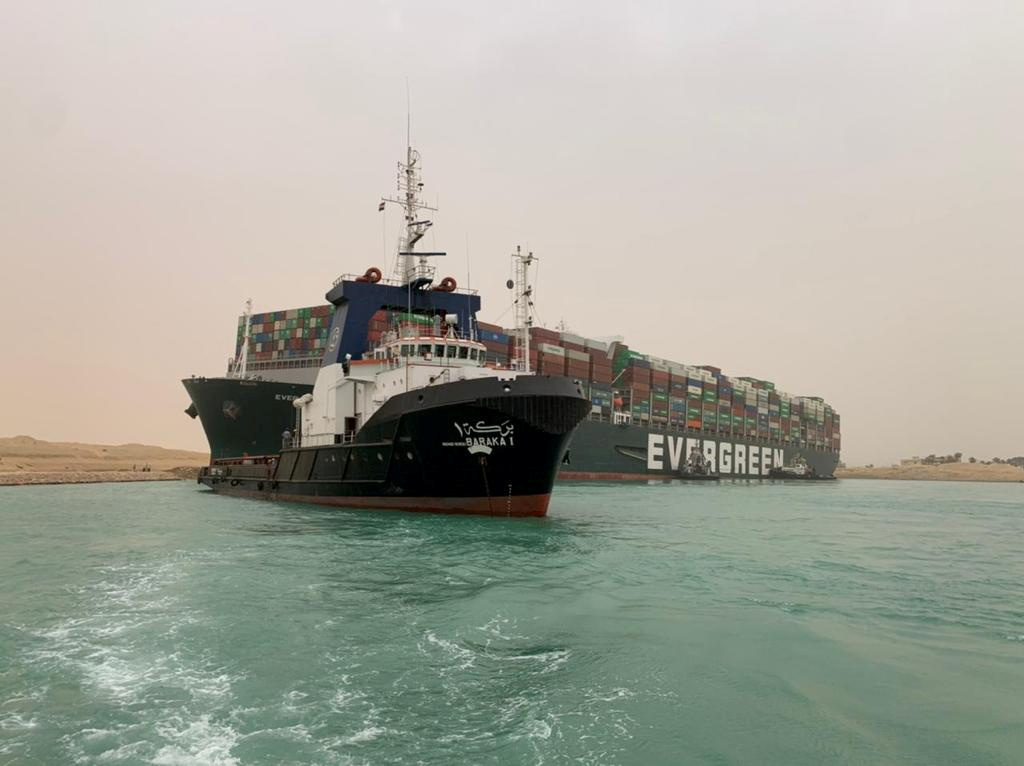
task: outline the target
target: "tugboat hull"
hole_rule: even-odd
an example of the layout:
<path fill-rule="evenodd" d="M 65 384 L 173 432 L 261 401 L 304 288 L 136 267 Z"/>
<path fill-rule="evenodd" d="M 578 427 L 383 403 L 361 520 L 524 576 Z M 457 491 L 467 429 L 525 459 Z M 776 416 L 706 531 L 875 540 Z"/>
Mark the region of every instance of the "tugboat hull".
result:
<path fill-rule="evenodd" d="M 513 516 L 545 516 L 554 480 L 575 426 L 586 416 L 591 406 L 576 384 L 564 378 L 526 376 L 513 379 L 487 378 L 449 383 L 392 396 L 370 419 L 351 443 L 315 445 L 283 450 L 276 456 L 247 461 L 214 461 L 201 475 L 199 481 L 221 494 L 337 506 Z"/>

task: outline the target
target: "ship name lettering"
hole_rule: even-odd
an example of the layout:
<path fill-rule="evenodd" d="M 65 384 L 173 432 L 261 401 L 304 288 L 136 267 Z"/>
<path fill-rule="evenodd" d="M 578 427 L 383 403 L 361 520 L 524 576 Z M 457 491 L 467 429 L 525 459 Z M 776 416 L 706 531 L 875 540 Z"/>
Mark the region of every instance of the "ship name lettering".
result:
<path fill-rule="evenodd" d="M 487 437 L 467 437 L 465 441 L 465 446 L 487 446 L 491 447 L 504 446 L 514 446 L 514 437 L 493 436 Z"/>
<path fill-rule="evenodd" d="M 668 453 L 671 470 L 675 471 L 679 470 L 681 460 L 683 453 L 683 440 L 680 438 L 667 437 L 667 441 Z"/>
<path fill-rule="evenodd" d="M 718 472 L 717 461 L 717 452 L 715 442 L 711 440 L 705 440 L 703 444 L 703 451 L 705 459 L 707 460 L 711 471 L 716 473 Z"/>
<path fill-rule="evenodd" d="M 721 473 L 732 473 L 732 455 L 733 445 L 728 442 L 719 442 L 719 465 Z"/>
<path fill-rule="evenodd" d="M 684 459 L 696 446 L 703 452 L 709 463 L 712 471 L 734 475 L 767 476 L 772 468 L 784 465 L 784 450 L 770 447 L 692 438 L 676 437 L 664 434 L 648 433 L 647 458 L 647 469 L 651 471 L 671 470 L 678 471 Z M 488 446 L 505 446 L 504 441 L 494 441 L 503 437 L 474 437 L 468 444 L 479 443 Z M 507 446 L 513 446 L 511 437 Z"/>
<path fill-rule="evenodd" d="M 664 468 L 663 464 L 664 442 L 665 436 L 661 434 L 648 433 L 647 464 L 648 470 L 659 470 Z"/>
<path fill-rule="evenodd" d="M 746 445 L 740 444 L 735 444 L 735 473 L 747 473 L 746 450 Z"/>

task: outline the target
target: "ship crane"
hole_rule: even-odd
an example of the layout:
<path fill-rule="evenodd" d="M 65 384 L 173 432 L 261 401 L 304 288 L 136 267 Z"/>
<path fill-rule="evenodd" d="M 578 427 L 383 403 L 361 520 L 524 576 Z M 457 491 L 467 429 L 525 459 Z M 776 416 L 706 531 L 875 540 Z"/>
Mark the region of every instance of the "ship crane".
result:
<path fill-rule="evenodd" d="M 230 364 L 229 376 L 245 380 L 248 376 L 247 372 L 249 348 L 251 337 L 252 311 L 252 300 L 250 297 L 245 304 L 244 320 L 244 324 L 241 342 L 236 358 Z"/>

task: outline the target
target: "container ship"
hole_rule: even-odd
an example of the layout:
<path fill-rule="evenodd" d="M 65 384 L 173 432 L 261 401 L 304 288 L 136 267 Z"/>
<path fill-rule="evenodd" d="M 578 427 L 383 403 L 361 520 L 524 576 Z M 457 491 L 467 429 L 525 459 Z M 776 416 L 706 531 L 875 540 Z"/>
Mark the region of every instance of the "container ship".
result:
<path fill-rule="evenodd" d="M 480 346 L 481 363 L 489 369 L 527 372 L 546 377 L 567 379 L 582 390 L 590 406 L 584 420 L 578 425 L 559 464 L 558 480 L 639 480 L 684 478 L 695 454 L 710 475 L 731 479 L 831 478 L 840 458 L 840 415 L 820 397 L 788 394 L 765 379 L 728 375 L 714 365 L 685 364 L 635 350 L 619 339 L 607 340 L 533 326 L 531 289 L 522 279 L 523 293 L 515 298 L 516 326 L 513 330 L 479 320 L 480 296 L 459 290 L 449 277 L 424 292 L 433 277 L 412 284 L 409 273 L 399 274 L 398 284 L 414 285 L 416 295 L 446 296 L 464 317 L 459 329 Z M 319 370 L 341 350 L 355 361 L 372 358 L 377 349 L 394 341 L 395 334 L 417 324 L 436 332 L 440 309 L 413 311 L 375 267 L 363 274 L 338 281 L 348 286 L 344 311 L 332 303 L 253 314 L 250 306 L 238 321 L 234 353 L 224 377 L 193 377 L 182 381 L 192 401 L 186 413 L 201 420 L 214 460 L 251 459 L 279 453 L 283 433 L 295 427 L 295 401 L 311 393 Z M 431 224 L 407 213 L 407 224 L 425 228 Z M 515 253 L 513 263 L 529 264 L 533 256 Z M 409 203 L 387 197 L 381 202 Z M 419 268 L 431 253 L 422 253 Z"/>
<path fill-rule="evenodd" d="M 579 380 L 592 408 L 576 430 L 558 475 L 559 480 L 637 480 L 676 478 L 696 445 L 723 478 L 768 478 L 773 469 L 805 463 L 811 476 L 831 477 L 839 461 L 841 442 L 840 415 L 820 397 L 788 394 L 765 379 L 729 376 L 715 366 L 678 363 L 635 351 L 622 342 L 593 339 L 566 332 L 536 327 L 531 329 L 530 368 L 539 374 Z M 240 367 L 233 363 L 226 378 L 183 380 L 193 403 L 187 412 L 200 415 L 213 455 L 220 458 L 272 453 L 294 418 L 291 401 L 311 391 L 330 332 L 324 320 L 329 306 L 318 305 L 251 315 L 252 334 L 245 341 L 246 316 L 241 317 L 235 346 L 241 356 L 251 347 L 248 376 L 239 377 Z M 485 348 L 485 363 L 496 368 L 510 368 L 514 359 L 514 333 L 499 326 L 475 320 L 475 336 Z M 377 347 L 392 327 L 407 321 L 406 312 L 377 309 L 366 324 L 366 347 Z"/>
<path fill-rule="evenodd" d="M 377 268 L 336 280 L 328 292 L 330 324 L 319 367 L 293 367 L 317 372 L 310 391 L 301 383 L 259 380 L 249 374 L 248 347 L 253 327 L 250 303 L 244 321 L 244 343 L 228 378 L 185 380 L 196 413 L 206 428 L 213 454 L 197 480 L 217 493 L 248 498 L 304 502 L 335 506 L 514 516 L 545 516 L 556 475 L 573 431 L 591 409 L 580 382 L 531 372 L 526 364 L 513 368 L 487 364 L 487 348 L 475 337 L 474 320 L 480 301 L 475 292 L 459 291 L 453 277 L 438 280 L 428 258 L 444 254 L 420 252 L 415 247 L 432 223 L 421 217 L 419 155 L 409 146 L 398 180 L 406 229 L 397 256 L 399 279 L 385 280 Z M 387 332 L 370 336 L 367 327 L 378 307 L 403 308 Z M 526 295 L 531 256 L 519 254 L 516 285 Z M 308 325 L 327 324 L 323 308 L 298 312 Z M 288 407 L 295 428 L 276 431 L 275 414 Z M 294 325 L 289 346 L 311 346 Z"/>

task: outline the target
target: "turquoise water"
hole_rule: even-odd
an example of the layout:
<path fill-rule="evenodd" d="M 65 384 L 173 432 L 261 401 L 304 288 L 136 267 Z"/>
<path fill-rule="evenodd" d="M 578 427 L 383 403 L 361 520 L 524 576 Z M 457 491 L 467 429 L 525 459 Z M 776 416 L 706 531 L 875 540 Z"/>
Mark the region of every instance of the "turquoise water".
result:
<path fill-rule="evenodd" d="M 844 481 L 833 485 L 559 486 L 547 520 L 509 520 L 317 509 L 216 497 L 187 482 L 0 489 L 0 764 L 835 764 L 1024 764 L 1024 485 Z"/>

